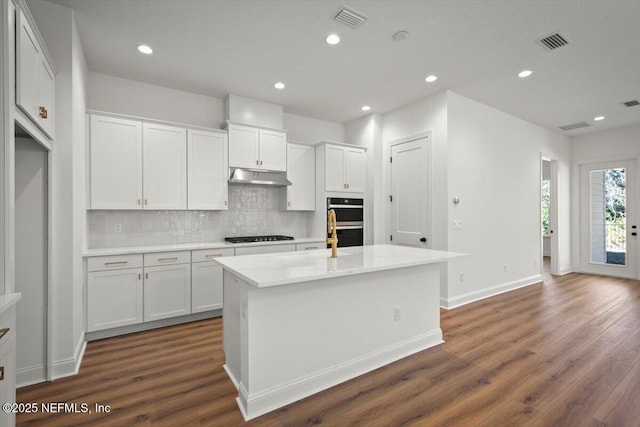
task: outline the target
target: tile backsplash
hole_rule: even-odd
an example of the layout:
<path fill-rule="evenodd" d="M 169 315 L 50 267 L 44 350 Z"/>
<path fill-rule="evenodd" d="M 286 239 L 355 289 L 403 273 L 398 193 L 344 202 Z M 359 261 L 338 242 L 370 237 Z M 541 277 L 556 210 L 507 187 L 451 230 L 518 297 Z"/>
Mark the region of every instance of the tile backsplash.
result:
<path fill-rule="evenodd" d="M 310 214 L 306 212 L 292 212 L 280 211 L 280 197 L 284 197 L 280 188 L 246 185 L 230 185 L 229 190 L 229 209 L 225 211 L 117 211 L 108 210 L 87 211 L 88 237 L 88 248 L 105 248 L 134 246 L 208 242 L 213 241 L 222 241 L 224 237 L 252 235 L 281 234 L 297 237 L 304 237 L 308 236 L 307 221 Z"/>

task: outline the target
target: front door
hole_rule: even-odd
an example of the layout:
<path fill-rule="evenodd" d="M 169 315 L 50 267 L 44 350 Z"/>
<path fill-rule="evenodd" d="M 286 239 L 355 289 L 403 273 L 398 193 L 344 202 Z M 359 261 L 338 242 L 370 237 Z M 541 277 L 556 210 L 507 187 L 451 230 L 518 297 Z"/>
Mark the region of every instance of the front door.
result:
<path fill-rule="evenodd" d="M 637 278 L 637 239 L 638 227 L 636 215 L 635 161 L 628 160 L 580 165 L 580 254 L 582 272 L 629 278 Z"/>
<path fill-rule="evenodd" d="M 392 237 L 391 244 L 428 248 L 430 244 L 427 233 L 428 222 L 427 197 L 427 144 L 428 138 L 424 137 L 413 141 L 392 145 L 391 150 L 391 187 L 392 191 L 391 198 Z"/>

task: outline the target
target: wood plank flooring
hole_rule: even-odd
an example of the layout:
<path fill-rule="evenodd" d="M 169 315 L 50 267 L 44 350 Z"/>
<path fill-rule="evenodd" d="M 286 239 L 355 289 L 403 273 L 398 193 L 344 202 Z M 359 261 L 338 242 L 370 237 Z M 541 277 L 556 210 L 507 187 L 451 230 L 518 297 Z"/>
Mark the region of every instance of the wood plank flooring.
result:
<path fill-rule="evenodd" d="M 254 420 L 246 424 L 260 426 L 299 426 L 312 425 L 347 426 L 640 426 L 640 282 L 577 274 L 559 277 L 546 276 L 544 282 L 441 313 L 445 344 L 419 353 Z M 111 405 L 111 413 L 20 414 L 16 419 L 19 426 L 234 426 L 244 424 L 235 400 L 237 393 L 222 368 L 222 320 L 218 318 L 89 343 L 79 374 L 73 377 L 19 389 L 18 402 L 61 402 Z"/>

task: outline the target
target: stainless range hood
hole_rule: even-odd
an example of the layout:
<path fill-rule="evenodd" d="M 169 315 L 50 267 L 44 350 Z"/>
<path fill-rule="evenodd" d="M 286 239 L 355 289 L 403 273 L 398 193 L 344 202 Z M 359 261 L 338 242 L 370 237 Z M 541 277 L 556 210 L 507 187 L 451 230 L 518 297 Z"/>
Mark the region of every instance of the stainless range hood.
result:
<path fill-rule="evenodd" d="M 292 184 L 287 178 L 285 172 L 270 171 L 236 168 L 231 170 L 231 175 L 229 181 L 230 184 L 248 184 L 265 185 L 277 187 L 282 187 L 290 185 Z"/>

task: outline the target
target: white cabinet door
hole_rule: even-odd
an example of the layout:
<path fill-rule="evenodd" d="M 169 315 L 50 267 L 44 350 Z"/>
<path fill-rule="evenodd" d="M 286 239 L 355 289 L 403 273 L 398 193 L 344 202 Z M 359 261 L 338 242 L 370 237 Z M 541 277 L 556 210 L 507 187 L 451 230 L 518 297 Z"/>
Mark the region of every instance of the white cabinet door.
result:
<path fill-rule="evenodd" d="M 357 149 L 345 149 L 346 162 L 345 163 L 345 181 L 347 185 L 347 192 L 365 192 L 365 152 Z"/>
<path fill-rule="evenodd" d="M 90 209 L 142 209 L 142 123 L 138 121 L 92 115 L 90 122 Z"/>
<path fill-rule="evenodd" d="M 187 150 L 186 129 L 148 123 L 143 123 L 143 181 L 144 209 L 186 209 L 187 205 Z"/>
<path fill-rule="evenodd" d="M 54 114 L 55 110 L 54 105 L 54 87 L 55 77 L 52 70 L 45 57 L 41 56 L 39 61 L 38 78 L 38 99 L 39 111 L 41 107 L 45 109 L 38 112 L 38 123 L 42 129 L 49 137 L 54 138 L 54 129 L 55 119 Z"/>
<path fill-rule="evenodd" d="M 283 188 L 286 193 L 286 202 L 284 210 L 305 211 L 311 211 L 315 210 L 315 150 L 313 146 L 289 143 L 287 147 L 287 177 L 291 181 L 292 185 Z"/>
<path fill-rule="evenodd" d="M 245 126 L 233 125 L 230 124 L 228 128 L 229 148 L 229 167 L 255 168 L 259 167 L 258 149 L 259 139 L 259 129 Z"/>
<path fill-rule="evenodd" d="M 0 381 L 0 402 L 4 403 L 16 403 L 16 351 L 15 334 L 10 330 L 11 337 L 0 346 L 0 366 L 3 367 L 4 379 Z M 2 410 L 0 413 L 0 426 L 15 426 L 15 413 L 11 411 L 6 411 Z"/>
<path fill-rule="evenodd" d="M 87 293 L 87 331 L 94 331 L 139 323 L 143 321 L 143 291 L 142 268 L 88 272 Z"/>
<path fill-rule="evenodd" d="M 201 210 L 226 210 L 228 203 L 228 191 L 227 138 L 225 134 L 195 130 L 188 130 L 188 209 Z"/>
<path fill-rule="evenodd" d="M 261 169 L 279 171 L 287 171 L 287 148 L 286 133 L 284 132 L 270 130 L 260 129 L 259 134 L 259 168 Z"/>
<path fill-rule="evenodd" d="M 16 74 L 16 103 L 34 122 L 38 122 L 38 77 L 40 57 L 41 53 L 39 44 L 33 31 L 22 11 L 18 14 L 17 26 L 18 24 L 16 60 L 17 67 Z"/>
<path fill-rule="evenodd" d="M 16 103 L 51 139 L 54 135 L 54 83 L 55 77 L 53 71 L 33 30 L 22 11 L 17 14 L 16 69 Z"/>
<path fill-rule="evenodd" d="M 144 321 L 151 321 L 189 314 L 191 311 L 191 273 L 190 264 L 177 264 L 172 265 L 149 267 L 145 267 L 144 290 Z"/>
<path fill-rule="evenodd" d="M 223 304 L 223 271 L 222 266 L 215 261 L 193 263 L 191 266 L 191 301 L 192 313 L 207 311 L 222 308 Z"/>
<path fill-rule="evenodd" d="M 345 166 L 346 159 L 344 147 L 327 145 L 325 148 L 325 155 L 326 191 L 346 191 Z"/>

